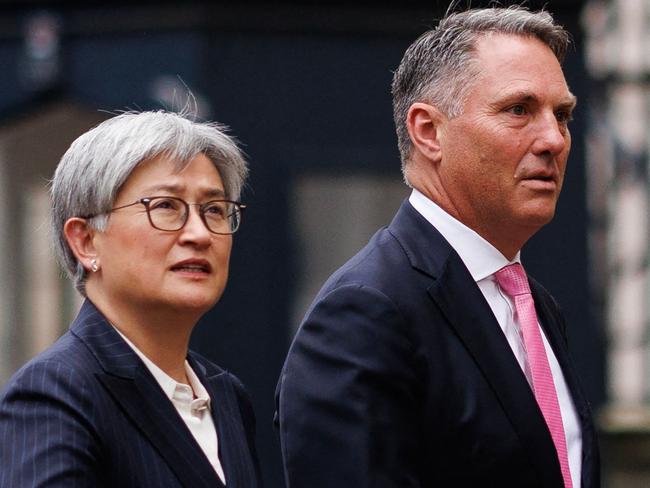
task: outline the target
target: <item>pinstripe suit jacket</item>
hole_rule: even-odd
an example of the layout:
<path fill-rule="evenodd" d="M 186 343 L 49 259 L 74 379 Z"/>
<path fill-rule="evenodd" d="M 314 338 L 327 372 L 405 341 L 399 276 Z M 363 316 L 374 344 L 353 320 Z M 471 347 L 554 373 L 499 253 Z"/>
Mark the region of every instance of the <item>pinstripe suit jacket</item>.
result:
<path fill-rule="evenodd" d="M 70 330 L 46 351 L 32 360 L 14 375 L 0 394 L 0 488 L 53 487 L 223 487 L 214 470 L 169 400 L 142 362 L 90 301 L 86 301 Z M 192 352 L 187 359 L 212 398 L 212 413 L 219 439 L 219 452 L 228 487 L 252 488 L 260 486 L 259 467 L 254 445 L 254 416 L 246 393 L 237 378 Z"/>

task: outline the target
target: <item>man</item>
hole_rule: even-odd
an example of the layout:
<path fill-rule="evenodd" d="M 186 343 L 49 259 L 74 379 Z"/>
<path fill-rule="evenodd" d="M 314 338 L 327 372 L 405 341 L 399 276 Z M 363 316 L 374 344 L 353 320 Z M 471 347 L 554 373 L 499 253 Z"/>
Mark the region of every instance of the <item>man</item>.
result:
<path fill-rule="evenodd" d="M 286 360 L 276 398 L 284 467 L 289 488 L 438 487 L 599 487 L 598 451 L 589 408 L 568 358 L 564 321 L 553 298 L 536 282 L 524 274 L 519 253 L 526 241 L 554 216 L 571 142 L 568 126 L 575 103 L 560 67 L 568 42 L 568 33 L 545 12 L 532 13 L 520 7 L 471 10 L 446 16 L 437 27 L 421 36 L 406 52 L 393 80 L 394 109 L 404 177 L 413 190 L 389 226 L 377 232 L 368 245 L 330 278 L 307 313 Z"/>

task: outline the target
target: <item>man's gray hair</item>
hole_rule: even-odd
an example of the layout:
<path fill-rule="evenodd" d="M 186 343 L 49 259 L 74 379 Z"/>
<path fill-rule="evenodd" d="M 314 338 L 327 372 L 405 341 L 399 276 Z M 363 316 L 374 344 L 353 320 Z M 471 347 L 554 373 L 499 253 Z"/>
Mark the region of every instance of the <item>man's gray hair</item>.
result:
<path fill-rule="evenodd" d="M 490 33 L 496 33 L 538 38 L 549 47 L 561 63 L 564 59 L 570 40 L 569 34 L 562 26 L 555 24 L 551 14 L 545 11 L 531 12 L 520 5 L 504 8 L 473 9 L 461 12 L 448 13 L 435 28 L 424 33 L 407 49 L 399 66 L 394 75 L 392 85 L 393 109 L 403 173 L 407 184 L 406 168 L 411 156 L 411 144 L 406 123 L 408 111 L 413 103 L 422 102 L 431 104 L 451 119 L 461 114 L 464 102 L 478 74 L 477 68 L 474 64 L 476 43 L 479 38 Z"/>
<path fill-rule="evenodd" d="M 63 156 L 55 172 L 50 189 L 52 203 L 51 214 L 51 226 L 52 238 L 57 258 L 81 294 L 85 296 L 86 271 L 77 260 L 68 244 L 63 231 L 64 225 L 69 218 L 93 216 L 89 221 L 89 225 L 98 230 L 104 230 L 108 221 L 108 216 L 118 192 L 134 170 L 143 162 L 159 156 L 165 157 L 174 163 L 178 172 L 187 166 L 195 156 L 201 153 L 210 159 L 218 171 L 223 183 L 227 199 L 238 200 L 248 173 L 247 164 L 235 140 L 226 134 L 227 127 L 217 123 L 197 122 L 189 119 L 185 115 L 163 111 L 126 112 L 105 121 L 76 139 Z"/>

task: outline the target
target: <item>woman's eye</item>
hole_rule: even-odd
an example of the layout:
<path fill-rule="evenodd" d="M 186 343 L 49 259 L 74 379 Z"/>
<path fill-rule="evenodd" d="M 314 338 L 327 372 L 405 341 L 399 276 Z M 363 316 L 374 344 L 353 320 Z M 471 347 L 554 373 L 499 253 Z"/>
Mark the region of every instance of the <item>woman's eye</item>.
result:
<path fill-rule="evenodd" d="M 172 199 L 167 199 L 161 198 L 163 199 L 155 199 L 151 201 L 150 205 L 150 209 L 154 210 L 158 210 L 175 209 L 178 207 L 178 203 Z"/>
<path fill-rule="evenodd" d="M 222 203 L 214 203 L 207 205 L 204 209 L 204 213 L 207 214 L 214 216 L 222 216 L 226 215 L 226 205 Z"/>

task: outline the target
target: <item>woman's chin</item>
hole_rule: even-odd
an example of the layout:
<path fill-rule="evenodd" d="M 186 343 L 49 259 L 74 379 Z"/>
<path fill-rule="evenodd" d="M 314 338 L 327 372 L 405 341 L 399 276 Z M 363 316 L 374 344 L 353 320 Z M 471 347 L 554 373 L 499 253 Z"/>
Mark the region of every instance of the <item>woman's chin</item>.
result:
<path fill-rule="evenodd" d="M 174 313 L 189 313 L 193 315 L 203 315 L 217 303 L 220 297 L 221 293 L 217 294 L 213 289 L 208 291 L 189 290 L 182 292 L 178 290 L 172 293 L 167 294 L 163 299 L 158 302 L 157 306 L 160 309 L 165 309 L 169 312 Z"/>
<path fill-rule="evenodd" d="M 213 295 L 204 297 L 193 295 L 180 298 L 174 301 L 173 305 L 180 310 L 190 310 L 198 312 L 202 314 L 206 312 L 214 306 L 218 302 L 218 298 Z"/>

